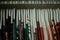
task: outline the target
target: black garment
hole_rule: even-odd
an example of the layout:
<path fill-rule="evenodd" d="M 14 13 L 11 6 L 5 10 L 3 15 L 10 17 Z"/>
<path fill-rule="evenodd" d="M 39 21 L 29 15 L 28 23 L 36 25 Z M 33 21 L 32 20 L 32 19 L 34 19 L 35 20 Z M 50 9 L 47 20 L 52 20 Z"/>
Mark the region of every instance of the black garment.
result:
<path fill-rule="evenodd" d="M 0 40 L 1 40 L 1 28 L 0 30 Z"/>

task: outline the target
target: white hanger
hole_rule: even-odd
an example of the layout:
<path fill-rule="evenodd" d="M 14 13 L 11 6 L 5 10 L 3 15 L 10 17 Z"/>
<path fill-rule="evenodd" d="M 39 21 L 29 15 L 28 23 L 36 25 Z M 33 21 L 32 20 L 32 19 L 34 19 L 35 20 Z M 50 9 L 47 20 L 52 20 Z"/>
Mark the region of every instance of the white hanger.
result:
<path fill-rule="evenodd" d="M 53 14 L 54 17 L 54 21 L 56 25 L 56 12 L 53 8 L 53 10 L 54 16 Z"/>
<path fill-rule="evenodd" d="M 24 15 L 23 17 L 24 13 L 24 10 L 22 8 L 22 23 L 24 20 Z"/>
<path fill-rule="evenodd" d="M 6 19 L 8 19 L 8 9 L 6 9 Z"/>
<path fill-rule="evenodd" d="M 8 10 L 9 16 L 11 16 L 11 9 Z"/>
<path fill-rule="evenodd" d="M 19 15 L 19 20 L 21 20 L 21 15 L 20 17 L 21 13 L 20 9 L 19 8 L 19 13 L 18 17 Z"/>
<path fill-rule="evenodd" d="M 45 21 L 46 27 L 49 27 L 49 23 L 48 16 L 48 9 L 46 9 L 45 12 Z"/>
<path fill-rule="evenodd" d="M 3 24 L 5 27 L 5 10 L 3 8 Z"/>
<path fill-rule="evenodd" d="M 19 9 L 17 9 L 16 14 L 16 24 L 18 27 L 18 19 L 19 13 Z"/>
<path fill-rule="evenodd" d="M 13 15 L 14 13 L 13 18 L 14 20 L 15 18 L 15 7 L 13 10 Z"/>
<path fill-rule="evenodd" d="M 1 16 L 0 27 L 1 30 L 2 22 L 2 10 L 0 11 L 1 15 L 0 16 Z"/>
<path fill-rule="evenodd" d="M 11 23 L 13 23 L 13 17 L 14 13 L 13 15 L 13 9 L 11 9 Z"/>
<path fill-rule="evenodd" d="M 38 9 L 36 9 L 36 12 L 37 20 L 38 22 Z"/>
<path fill-rule="evenodd" d="M 49 9 L 49 20 L 51 20 L 51 9 Z"/>
<path fill-rule="evenodd" d="M 27 16 L 28 17 L 27 15 L 28 13 L 27 14 L 27 9 L 25 9 L 26 11 L 25 15 L 26 13 L 26 24 L 28 24 Z"/>
<path fill-rule="evenodd" d="M 27 28 L 25 27 L 26 23 L 26 10 L 24 8 L 24 28 Z"/>
<path fill-rule="evenodd" d="M 42 21 L 41 18 L 42 20 L 41 13 L 41 9 L 39 9 L 39 19 L 40 27 L 42 27 Z"/>
<path fill-rule="evenodd" d="M 53 18 L 53 13 L 52 9 L 50 9 L 51 15 L 51 21 Z"/>
<path fill-rule="evenodd" d="M 58 10 L 60 16 L 60 14 L 60 9 Z M 59 23 L 60 21 L 60 17 L 59 15 Z"/>
<path fill-rule="evenodd" d="M 57 18 L 56 16 L 57 22 L 59 22 L 59 13 L 58 15 L 59 11 L 58 13 L 59 9 L 56 9 L 56 12 L 57 16 L 56 14 Z"/>

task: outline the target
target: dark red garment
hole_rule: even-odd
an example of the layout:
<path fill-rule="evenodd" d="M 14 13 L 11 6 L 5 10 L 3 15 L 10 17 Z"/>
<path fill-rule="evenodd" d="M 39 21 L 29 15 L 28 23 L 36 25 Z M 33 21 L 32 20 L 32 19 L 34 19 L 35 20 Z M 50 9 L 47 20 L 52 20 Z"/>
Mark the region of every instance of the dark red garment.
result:
<path fill-rule="evenodd" d="M 21 40 L 25 40 L 24 28 L 24 22 L 19 21 L 19 39 Z"/>
<path fill-rule="evenodd" d="M 40 24 L 38 20 L 37 23 L 37 28 L 35 28 L 36 36 L 36 40 L 41 40 L 40 28 Z"/>
<path fill-rule="evenodd" d="M 44 32 L 42 27 L 40 27 L 41 39 L 42 40 L 44 40 Z"/>
<path fill-rule="evenodd" d="M 40 27 L 40 24 L 37 20 L 37 28 L 35 28 L 36 34 L 36 40 L 44 40 L 44 34 L 43 29 L 44 28 Z"/>
<path fill-rule="evenodd" d="M 38 40 L 38 33 L 37 28 L 35 29 L 36 35 L 36 40 Z"/>
<path fill-rule="evenodd" d="M 21 26 L 22 28 L 21 32 L 22 40 L 24 40 L 24 24 L 23 22 Z"/>
<path fill-rule="evenodd" d="M 57 39 L 60 40 L 60 23 L 59 21 L 56 25 L 56 29 L 57 35 Z"/>
<path fill-rule="evenodd" d="M 38 32 L 36 27 L 36 30 L 35 28 L 36 34 L 36 40 L 44 40 L 44 32 L 42 27 L 40 27 Z"/>

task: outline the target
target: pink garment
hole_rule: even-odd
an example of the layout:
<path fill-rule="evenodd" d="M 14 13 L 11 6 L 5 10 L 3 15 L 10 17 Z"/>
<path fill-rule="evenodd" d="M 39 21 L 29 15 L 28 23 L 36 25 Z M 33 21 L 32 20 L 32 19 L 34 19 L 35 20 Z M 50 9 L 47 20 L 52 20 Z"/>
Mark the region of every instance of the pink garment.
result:
<path fill-rule="evenodd" d="M 47 30 L 48 30 L 48 34 L 49 40 L 53 40 L 52 31 L 50 27 L 48 27 Z"/>

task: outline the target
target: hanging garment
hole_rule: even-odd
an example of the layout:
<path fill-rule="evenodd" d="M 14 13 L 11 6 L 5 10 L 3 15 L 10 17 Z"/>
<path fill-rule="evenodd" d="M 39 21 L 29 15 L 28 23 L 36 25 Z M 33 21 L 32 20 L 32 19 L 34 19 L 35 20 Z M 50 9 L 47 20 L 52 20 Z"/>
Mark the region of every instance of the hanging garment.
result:
<path fill-rule="evenodd" d="M 60 9 L 58 9 L 60 8 L 56 9 L 57 17 L 57 24 L 55 25 L 56 27 L 57 36 L 57 40 L 60 40 L 60 18 L 59 17 L 60 13 Z"/>
<path fill-rule="evenodd" d="M 45 20 L 45 9 L 44 9 L 42 10 L 41 11 L 42 22 L 42 25 L 44 33 L 44 40 L 48 40 L 48 34 L 46 25 Z"/>
<path fill-rule="evenodd" d="M 0 28 L 1 26 L 0 33 L 0 39 L 2 40 L 2 10 L 0 11 L 1 15 L 1 25 Z"/>
<path fill-rule="evenodd" d="M 1 40 L 1 29 L 0 31 L 0 40 Z"/>
<path fill-rule="evenodd" d="M 13 40 L 19 40 L 19 36 L 18 27 L 18 14 L 19 13 L 15 14 L 15 9 L 13 9 Z"/>
<path fill-rule="evenodd" d="M 22 31 L 21 20 L 19 20 L 18 25 L 18 29 L 19 35 L 19 39 L 22 40 L 22 37 L 21 33 Z"/>
<path fill-rule="evenodd" d="M 35 13 L 35 9 L 30 9 L 30 21 L 29 21 L 31 24 L 31 40 L 35 40 L 35 32 L 36 24 Z M 34 15 L 34 16 L 33 17 L 33 15 Z"/>
<path fill-rule="evenodd" d="M 58 15 L 58 10 L 57 9 L 52 11 L 54 11 L 54 20 L 55 18 L 54 23 L 54 25 L 55 27 L 54 26 L 55 30 L 56 35 L 55 33 L 55 39 L 57 40 L 57 32 L 56 34 L 57 30 L 56 32 L 56 26 L 55 25 L 56 25 L 58 21 L 58 17 L 57 13 Z"/>
<path fill-rule="evenodd" d="M 22 9 L 20 10 L 18 10 L 19 16 L 19 23 L 18 21 L 19 25 L 18 23 L 19 28 L 18 26 L 19 32 L 19 39 L 21 40 L 25 40 L 25 34 L 24 30 L 25 32 L 24 27 L 24 21 L 23 17 L 24 19 L 24 14 Z"/>
<path fill-rule="evenodd" d="M 57 36 L 57 40 L 60 40 L 60 23 L 59 21 L 56 25 Z"/>
<path fill-rule="evenodd" d="M 25 38 L 26 36 L 25 40 L 29 40 L 29 33 L 28 28 L 28 24 L 26 24 L 25 33 Z"/>
<path fill-rule="evenodd" d="M 3 32 L 5 32 L 3 31 L 3 21 L 2 21 L 2 26 L 1 27 L 2 27 L 2 33 L 1 33 L 1 37 L 2 37 L 1 39 L 3 40 L 5 40 L 5 37 Z M 3 20 L 3 19 L 2 19 Z"/>
<path fill-rule="evenodd" d="M 13 9 L 13 40 L 18 40 L 17 33 L 17 32 L 16 28 L 17 30 L 16 26 L 17 28 L 16 22 L 16 18 L 15 9 Z"/>
<path fill-rule="evenodd" d="M 48 32 L 49 40 L 53 40 L 52 34 L 50 26 L 47 28 Z"/>
<path fill-rule="evenodd" d="M 21 26 L 21 40 L 24 40 L 24 25 L 22 21 Z"/>
<path fill-rule="evenodd" d="M 37 23 L 37 28 L 35 29 L 36 31 L 36 40 L 41 40 L 41 35 L 40 30 L 41 32 L 40 27 L 40 25 L 38 21 Z"/>
<path fill-rule="evenodd" d="M 19 40 L 22 40 L 21 31 L 22 31 L 21 28 L 22 30 L 21 25 L 21 20 L 20 15 L 21 17 L 20 13 L 21 15 L 20 10 L 17 10 L 17 15 L 16 13 L 17 17 L 16 18 L 17 22 L 16 20 L 17 26 L 18 24 L 17 30 L 19 34 Z"/>
<path fill-rule="evenodd" d="M 1 22 L 2 22 L 2 24 L 1 24 L 1 29 L 2 31 L 1 31 L 1 36 L 2 37 L 1 40 L 5 40 L 5 34 L 4 33 L 5 33 L 4 27 L 5 27 L 5 22 L 4 21 L 5 21 L 5 15 L 4 14 L 5 14 L 5 11 L 1 10 L 1 13 L 2 15 L 1 16 L 2 16 L 2 19 Z M 4 22 L 4 25 L 3 25 L 3 22 Z M 4 12 L 4 13 L 3 13 Z M 4 16 L 4 17 L 3 16 Z M 4 20 L 3 19 L 4 19 Z"/>
<path fill-rule="evenodd" d="M 7 37 L 9 37 L 8 34 L 9 36 L 8 29 L 8 25 L 9 23 L 7 18 L 6 20 L 5 24 L 6 22 L 5 31 L 5 35 L 6 39 L 8 40 Z"/>
<path fill-rule="evenodd" d="M 13 21 L 13 40 L 14 40 L 18 39 L 16 37 L 16 27 L 15 18 Z"/>
<path fill-rule="evenodd" d="M 0 10 L 0 40 L 1 40 L 1 24 L 2 14 Z"/>
<path fill-rule="evenodd" d="M 37 11 L 37 24 L 36 22 L 37 26 L 37 29 L 36 27 L 37 31 L 37 40 L 42 40 L 41 32 L 42 32 L 41 27 L 40 29 L 40 24 L 39 20 L 40 22 L 39 17 L 39 10 L 35 10 Z M 44 34 L 42 34 L 42 35 L 43 35 Z"/>
<path fill-rule="evenodd" d="M 41 18 L 41 10 L 39 8 L 39 18 L 40 28 L 41 38 L 40 36 L 41 40 L 44 40 L 44 34 L 43 27 L 41 21 L 42 21 Z"/>
<path fill-rule="evenodd" d="M 26 10 L 24 8 L 24 40 L 26 40 L 25 34 L 26 22 Z"/>
<path fill-rule="evenodd" d="M 6 29 L 7 29 L 5 23 L 6 25 L 5 18 L 6 20 L 5 15 L 5 10 L 2 10 L 2 15 L 3 13 L 2 17 L 3 15 L 2 20 L 2 40 L 6 40 L 7 39 L 5 33 L 6 33 Z M 7 31 L 7 32 L 8 32 L 9 31 Z M 8 37 L 8 39 L 9 39 L 9 38 Z"/>
<path fill-rule="evenodd" d="M 53 15 L 52 9 L 49 9 L 47 15 L 48 15 L 48 27 L 47 27 L 47 30 L 48 30 L 48 36 L 49 36 L 49 40 L 53 40 L 52 32 L 49 24 L 49 21 L 50 19 L 53 19 L 53 16 L 52 16 Z M 50 15 L 50 16 L 49 16 Z M 50 17 L 50 18 L 49 18 Z"/>
<path fill-rule="evenodd" d="M 53 36 L 53 40 L 57 40 L 57 38 L 55 28 L 54 21 L 52 19 L 50 22 L 50 26 L 52 33 Z"/>
<path fill-rule="evenodd" d="M 4 32 L 5 38 L 6 39 L 4 40 L 9 40 L 10 36 L 10 18 L 8 18 L 7 20 L 6 18 L 5 27 L 3 30 L 6 32 Z M 6 37 L 7 37 L 9 38 L 7 39 Z M 9 35 L 7 35 L 7 34 L 8 34 Z"/>
<path fill-rule="evenodd" d="M 44 28 L 40 27 L 41 39 L 42 40 L 44 40 L 44 34 L 43 29 Z"/>
<path fill-rule="evenodd" d="M 21 37 L 22 35 L 22 40 L 24 40 L 24 23 L 22 26 Z"/>
<path fill-rule="evenodd" d="M 19 40 L 19 30 L 20 32 L 19 27 L 19 21 L 20 23 L 19 18 L 19 10 L 17 10 L 16 13 L 16 40 Z"/>
<path fill-rule="evenodd" d="M 29 40 L 29 35 L 28 24 L 27 13 L 27 9 L 26 12 L 26 22 L 25 26 L 26 24 L 25 28 L 26 26 L 25 31 L 25 40 Z"/>
<path fill-rule="evenodd" d="M 50 28 L 49 21 L 50 19 L 48 17 L 50 17 L 50 16 L 47 15 L 50 14 L 51 14 L 51 17 L 52 19 L 53 17 L 52 16 L 52 10 L 50 9 L 51 10 L 45 9 L 45 21 L 48 33 L 47 36 L 48 34 L 48 40 L 53 40 L 52 35 L 51 29 Z M 51 11 L 50 13 L 48 12 Z"/>
<path fill-rule="evenodd" d="M 20 37 L 19 35 L 20 39 L 20 40 L 24 40 L 24 23 L 20 21 L 19 22 L 19 33 Z"/>
<path fill-rule="evenodd" d="M 12 36 L 13 35 L 13 31 L 12 31 L 13 30 L 13 24 L 11 23 L 11 9 L 9 9 L 9 11 L 8 11 L 8 18 L 9 20 L 8 20 L 8 26 L 7 26 L 7 24 L 6 24 L 7 27 L 8 27 L 8 32 L 9 34 L 8 35 L 9 36 L 9 40 L 13 40 L 13 36 Z M 7 19 L 7 18 L 6 18 Z M 6 21 L 7 21 L 7 20 Z"/>
<path fill-rule="evenodd" d="M 31 36 L 32 38 L 31 33 L 31 26 L 30 22 L 31 24 L 30 17 L 30 12 L 29 11 L 31 10 L 27 9 L 27 14 L 28 26 L 29 36 L 29 40 L 31 40 L 32 39 Z M 33 39 L 34 40 L 34 37 Z"/>
<path fill-rule="evenodd" d="M 11 25 L 10 30 L 10 40 L 13 40 L 13 19 L 14 21 L 13 16 L 13 9 L 10 10 L 11 21 L 9 22 L 11 23 L 10 27 Z M 6 14 L 6 16 L 7 16 L 7 15 Z"/>
<path fill-rule="evenodd" d="M 12 27 L 11 20 L 11 16 L 8 16 L 8 19 L 6 19 L 6 23 L 4 24 L 6 24 L 5 29 L 6 33 L 4 33 L 8 35 L 8 40 L 12 40 Z"/>

